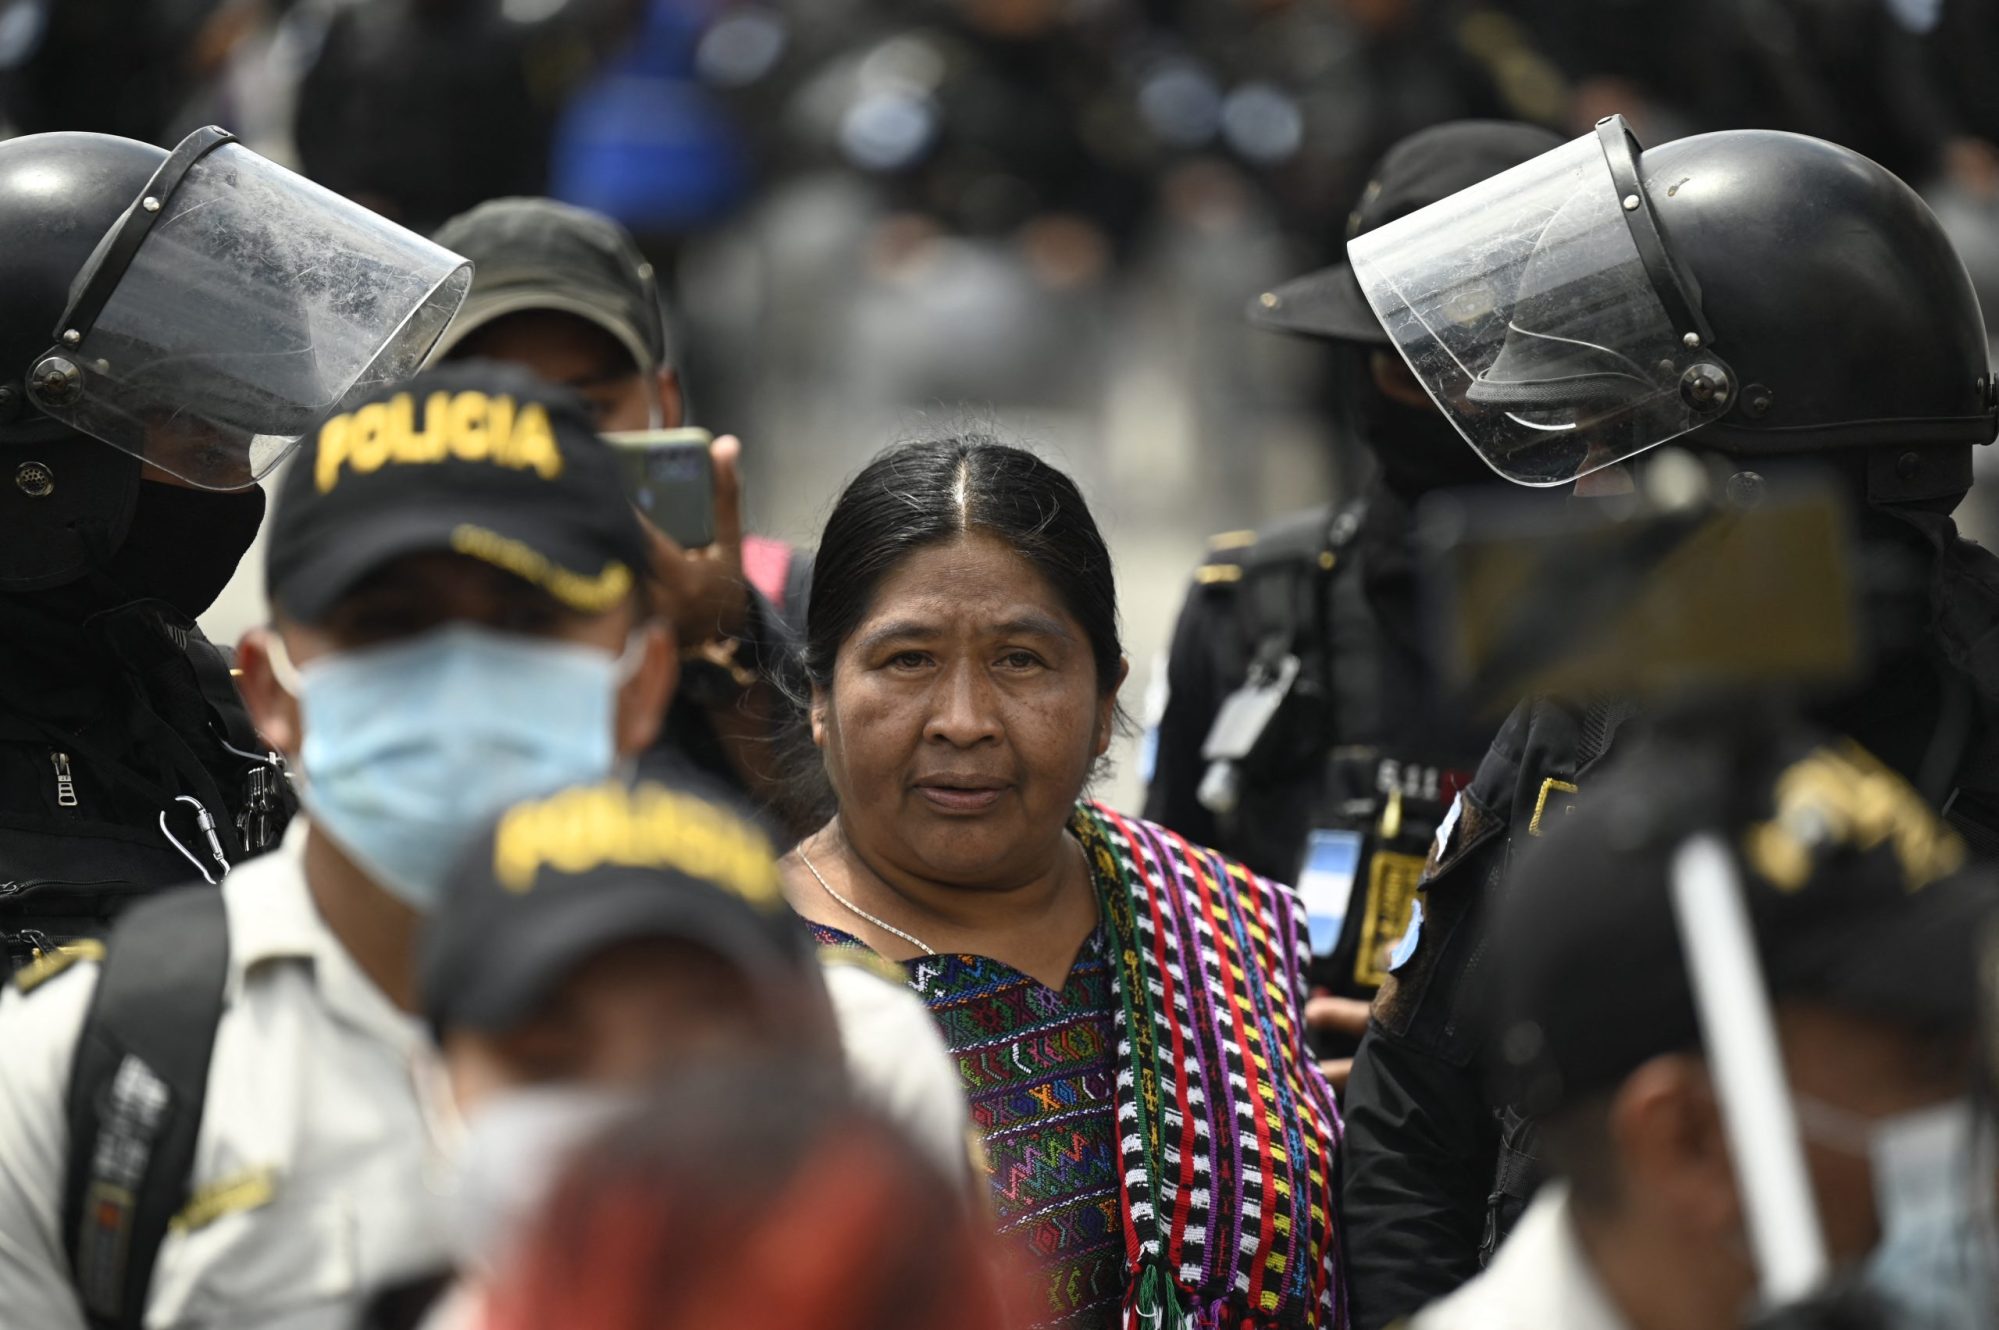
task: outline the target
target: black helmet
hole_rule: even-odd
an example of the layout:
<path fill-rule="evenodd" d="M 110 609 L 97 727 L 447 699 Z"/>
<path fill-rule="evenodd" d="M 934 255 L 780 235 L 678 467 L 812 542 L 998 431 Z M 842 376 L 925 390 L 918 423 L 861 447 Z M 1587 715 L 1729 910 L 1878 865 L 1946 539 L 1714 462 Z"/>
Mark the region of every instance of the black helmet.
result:
<path fill-rule="evenodd" d="M 1960 495 L 1970 484 L 1969 448 L 1999 433 L 1983 323 L 1973 285 L 1938 222 L 1914 191 L 1887 170 L 1840 146 L 1798 135 L 1753 129 L 1700 135 L 1641 152 L 1618 116 L 1592 134 L 1354 242 L 1350 251 L 1365 290 L 1411 366 L 1466 438 L 1504 476 L 1531 485 L 1559 484 L 1695 430 L 1688 442 L 1738 456 L 1868 449 L 1868 499 L 1886 504 Z"/>
<path fill-rule="evenodd" d="M 0 296 L 0 442 L 13 443 L 26 434 L 47 433 L 47 425 L 30 406 L 26 390 L 28 373 L 54 343 L 76 279 L 122 214 L 131 208 L 168 155 L 163 149 L 136 141 L 99 134 L 66 132 L 33 135 L 0 142 Z"/>
<path fill-rule="evenodd" d="M 351 398 L 413 373 L 462 300 L 470 276 L 465 260 L 241 148 L 225 130 L 197 130 L 170 152 L 131 140 L 84 133 L 49 133 L 0 142 L 0 588 L 29 589 L 63 584 L 102 564 L 125 536 L 144 463 L 200 489 L 243 490 L 269 471 L 315 424 Z"/>
<path fill-rule="evenodd" d="M 0 588 L 24 590 L 66 583 L 107 559 L 123 540 L 138 492 L 141 460 L 101 444 L 42 414 L 29 400 L 26 378 L 53 344 L 74 280 L 119 217 L 133 204 L 168 155 L 164 150 L 132 140 L 88 133 L 49 133 L 0 141 L 0 331 Z"/>

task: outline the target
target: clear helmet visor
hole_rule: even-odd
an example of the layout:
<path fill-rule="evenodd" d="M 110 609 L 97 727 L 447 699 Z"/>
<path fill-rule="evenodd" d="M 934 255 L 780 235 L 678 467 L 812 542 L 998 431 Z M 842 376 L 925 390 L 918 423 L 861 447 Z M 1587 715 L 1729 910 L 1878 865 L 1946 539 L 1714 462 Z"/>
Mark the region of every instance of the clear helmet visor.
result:
<path fill-rule="evenodd" d="M 1371 306 L 1423 388 L 1492 469 L 1518 484 L 1553 487 L 1610 466 L 1692 430 L 1717 415 L 1732 394 L 1727 369 L 1704 344 L 1697 315 L 1669 316 L 1666 299 L 1685 304 L 1655 231 L 1650 256 L 1640 244 L 1653 224 L 1639 191 L 1633 145 L 1625 191 L 1611 172 L 1607 135 L 1591 134 L 1354 239 L 1348 247 L 1351 265 Z M 1627 143 L 1620 121 L 1615 130 L 1616 151 Z"/>
<path fill-rule="evenodd" d="M 44 413 L 202 489 L 242 489 L 267 474 L 324 418 L 415 372 L 464 299 L 472 272 L 467 260 L 229 141 L 199 149 L 204 130 L 175 153 L 199 152 L 175 184 L 173 160 L 102 242 L 79 278 L 56 343 L 29 376 L 30 394 Z"/>

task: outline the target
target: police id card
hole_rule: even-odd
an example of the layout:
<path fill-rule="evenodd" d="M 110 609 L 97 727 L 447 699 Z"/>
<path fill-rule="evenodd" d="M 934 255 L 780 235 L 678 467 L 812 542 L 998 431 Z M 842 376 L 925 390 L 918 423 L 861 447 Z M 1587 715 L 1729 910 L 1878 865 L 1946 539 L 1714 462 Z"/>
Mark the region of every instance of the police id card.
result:
<path fill-rule="evenodd" d="M 1363 849 L 1363 837 L 1354 831 L 1317 829 L 1310 833 L 1297 887 L 1306 916 L 1311 949 L 1316 957 L 1334 954 L 1342 934 Z"/>

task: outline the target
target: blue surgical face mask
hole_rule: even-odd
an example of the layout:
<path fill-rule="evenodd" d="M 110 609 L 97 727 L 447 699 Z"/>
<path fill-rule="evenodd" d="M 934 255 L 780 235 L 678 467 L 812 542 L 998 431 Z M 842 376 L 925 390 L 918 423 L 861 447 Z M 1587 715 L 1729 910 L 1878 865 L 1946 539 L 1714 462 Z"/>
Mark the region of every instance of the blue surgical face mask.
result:
<path fill-rule="evenodd" d="M 1989 1330 L 1999 1313 L 1994 1283 L 1993 1166 L 1992 1142 L 1971 1099 L 1964 1098 L 1870 1122 L 1810 1101 L 1800 1104 L 1805 1135 L 1840 1150 L 1869 1158 L 1881 1238 L 1858 1272 L 1860 1284 L 1879 1299 L 1896 1330 Z"/>
<path fill-rule="evenodd" d="M 317 658 L 296 671 L 277 665 L 278 680 L 298 697 L 303 723 L 301 799 L 312 820 L 381 886 L 423 913 L 434 909 L 450 867 L 484 825 L 513 803 L 561 788 L 605 779 L 616 764 L 614 732 L 618 695 L 634 651 L 619 659 L 600 649 L 503 633 L 474 625 L 452 624 L 397 643 Z"/>
<path fill-rule="evenodd" d="M 1996 1320 L 1993 1254 L 1993 1166 L 1990 1140 L 1970 1099 L 1960 1099 L 1937 1107 L 1888 1119 L 1874 1129 L 1869 1153 L 1883 1237 L 1868 1262 L 1864 1279 L 1895 1310 L 1895 1325 L 1913 1330 L 1989 1330 Z"/>

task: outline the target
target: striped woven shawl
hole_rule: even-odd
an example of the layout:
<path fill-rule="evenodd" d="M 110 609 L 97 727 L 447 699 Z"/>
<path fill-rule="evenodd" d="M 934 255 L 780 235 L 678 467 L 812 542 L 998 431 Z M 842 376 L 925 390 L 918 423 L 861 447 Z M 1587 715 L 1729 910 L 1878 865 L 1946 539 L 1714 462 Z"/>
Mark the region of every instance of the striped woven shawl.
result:
<path fill-rule="evenodd" d="M 1302 1022 L 1308 947 L 1302 914 L 1293 892 L 1165 829 L 1092 803 L 1079 806 L 1071 827 L 1088 851 L 1116 954 L 1117 1114 L 1128 1281 L 1122 1320 L 1127 1330 L 1347 1326 L 1335 1215 L 1335 1156 L 1342 1133 L 1334 1096 L 1304 1044 Z"/>

